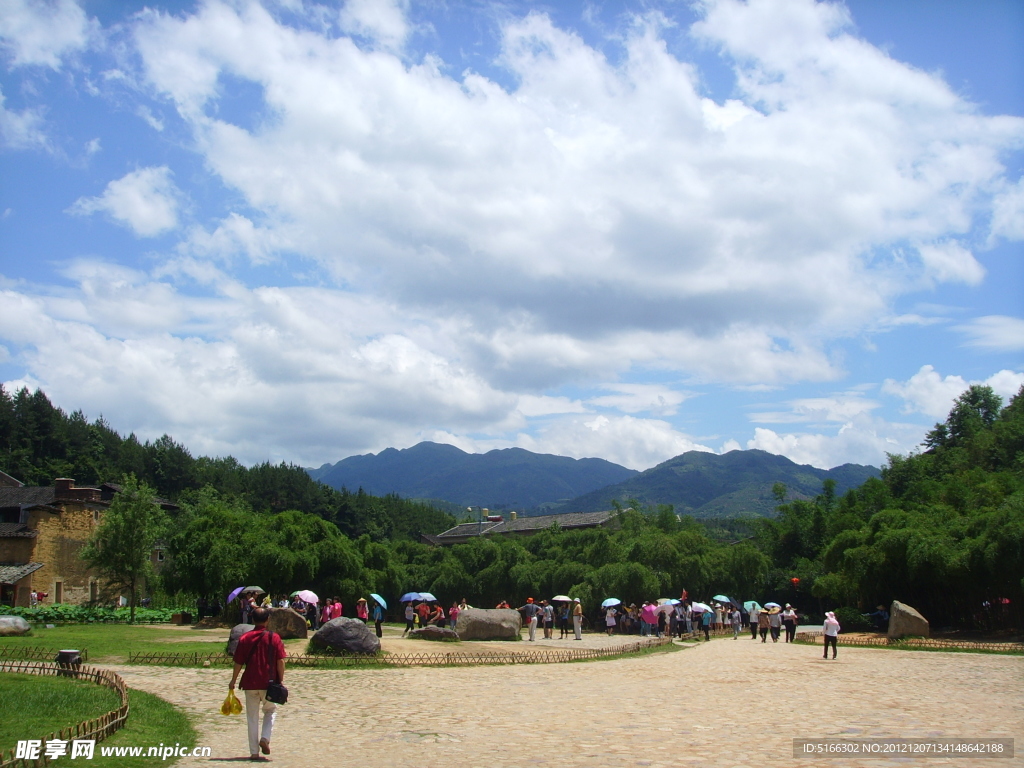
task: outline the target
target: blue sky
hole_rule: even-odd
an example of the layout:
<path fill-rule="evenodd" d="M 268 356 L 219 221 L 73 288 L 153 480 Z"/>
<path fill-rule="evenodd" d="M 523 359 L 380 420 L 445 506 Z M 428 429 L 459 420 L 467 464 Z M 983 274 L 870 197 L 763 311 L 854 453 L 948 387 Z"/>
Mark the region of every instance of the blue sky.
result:
<path fill-rule="evenodd" d="M 3 0 L 0 11 L 0 382 L 44 389 L 57 404 L 151 439 L 167 432 L 197 453 L 312 465 L 430 439 L 477 451 L 510 446 L 579 457 L 597 455 L 641 470 L 687 450 L 761 448 L 818 466 L 884 462 L 886 452 L 910 452 L 968 384 L 983 381 L 1008 398 L 1024 384 L 1024 7 L 1019 2 L 739 0 L 695 2 L 401 2 L 388 0 L 144 3 Z"/>

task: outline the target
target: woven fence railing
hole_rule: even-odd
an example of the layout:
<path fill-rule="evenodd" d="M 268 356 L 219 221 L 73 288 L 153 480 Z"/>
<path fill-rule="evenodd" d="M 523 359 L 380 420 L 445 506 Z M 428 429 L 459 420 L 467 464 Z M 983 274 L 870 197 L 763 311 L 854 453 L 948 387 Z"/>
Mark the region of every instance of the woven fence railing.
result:
<path fill-rule="evenodd" d="M 58 649 L 49 648 L 38 646 L 0 646 L 0 661 L 9 660 L 23 660 L 54 661 L 59 651 Z M 82 662 L 88 662 L 88 651 L 83 649 L 79 651 Z"/>
<path fill-rule="evenodd" d="M 50 662 L 22 661 L 0 661 L 0 673 L 7 672 L 51 676 L 72 677 L 90 681 L 116 691 L 121 705 L 97 718 L 84 720 L 74 725 L 49 734 L 39 740 L 44 744 L 49 741 L 93 740 L 100 742 L 124 726 L 129 714 L 128 692 L 124 680 L 114 672 L 93 667 L 64 665 Z M 0 768 L 35 768 L 49 764 L 51 760 L 42 752 L 38 759 L 16 758 L 16 751 L 11 750 L 5 753 L 0 751 Z"/>
<path fill-rule="evenodd" d="M 840 634 L 837 639 L 837 644 L 847 646 L 903 648 L 915 649 L 956 650 L 978 650 L 1011 653 L 1024 653 L 1024 643 L 1000 643 L 920 638 L 912 638 L 890 639 L 886 637 L 848 637 Z M 796 641 L 811 644 L 822 644 L 822 632 L 805 633 L 796 634 Z"/>
<path fill-rule="evenodd" d="M 672 638 L 664 637 L 596 649 L 584 649 L 509 651 L 474 653 L 459 651 L 369 655 L 353 654 L 321 655 L 289 655 L 285 661 L 291 667 L 375 667 L 458 666 L 514 664 L 538 664 L 561 663 L 596 659 L 640 653 L 672 642 Z M 233 664 L 232 657 L 225 653 L 215 654 L 183 653 L 138 653 L 129 655 L 128 663 L 167 666 L 208 666 Z"/>

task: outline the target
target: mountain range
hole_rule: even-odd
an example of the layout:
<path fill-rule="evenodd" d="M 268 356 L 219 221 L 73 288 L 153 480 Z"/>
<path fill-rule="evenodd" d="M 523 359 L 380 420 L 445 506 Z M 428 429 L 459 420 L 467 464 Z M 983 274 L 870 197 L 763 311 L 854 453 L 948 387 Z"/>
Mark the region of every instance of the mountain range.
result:
<path fill-rule="evenodd" d="M 495 509 L 533 509 L 547 503 L 566 501 L 637 475 L 637 471 L 597 458 L 574 459 L 567 457 L 535 453 L 519 448 L 493 450 L 483 454 L 469 454 L 454 446 L 429 442 L 422 442 L 407 449 L 388 448 L 378 454 L 351 456 L 333 465 L 326 464 L 315 470 L 307 470 L 312 477 L 334 488 L 362 489 L 374 495 L 393 493 L 409 498 L 446 501 L 459 506 L 480 506 Z"/>
<path fill-rule="evenodd" d="M 389 448 L 377 454 L 354 455 L 338 462 L 307 470 L 313 478 L 335 488 L 360 489 L 376 495 L 392 493 L 408 498 L 442 501 L 458 507 L 479 506 L 495 510 L 512 509 L 543 514 L 607 510 L 613 502 L 634 499 L 649 504 L 672 504 L 678 513 L 701 518 L 773 515 L 776 504 L 771 492 L 776 481 L 786 485 L 789 497 L 810 498 L 820 493 L 824 479 L 835 479 L 837 496 L 879 474 L 878 468 L 848 463 L 829 470 L 794 463 L 790 459 L 758 450 L 732 451 L 726 454 L 689 451 L 641 473 L 597 458 L 575 459 L 512 448 L 471 455 L 452 445 L 423 442 L 405 450 Z"/>

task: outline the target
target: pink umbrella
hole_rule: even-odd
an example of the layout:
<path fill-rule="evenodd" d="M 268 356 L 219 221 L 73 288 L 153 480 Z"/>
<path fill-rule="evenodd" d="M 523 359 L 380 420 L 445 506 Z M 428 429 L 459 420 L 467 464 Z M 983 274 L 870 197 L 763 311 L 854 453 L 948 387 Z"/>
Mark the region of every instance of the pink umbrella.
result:
<path fill-rule="evenodd" d="M 313 592 L 309 590 L 299 590 L 296 594 L 303 602 L 315 604 L 319 602 L 318 596 Z"/>
<path fill-rule="evenodd" d="M 641 617 L 645 622 L 652 624 L 656 624 L 658 620 L 657 617 L 658 607 L 654 605 L 647 605 L 642 608 Z"/>

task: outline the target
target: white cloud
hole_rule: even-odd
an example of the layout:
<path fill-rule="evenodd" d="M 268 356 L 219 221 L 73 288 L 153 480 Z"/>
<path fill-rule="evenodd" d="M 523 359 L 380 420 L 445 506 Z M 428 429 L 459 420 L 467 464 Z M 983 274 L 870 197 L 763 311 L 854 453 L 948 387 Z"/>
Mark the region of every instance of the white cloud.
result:
<path fill-rule="evenodd" d="M 405 17 L 406 3 L 395 0 L 347 0 L 339 13 L 339 22 L 343 31 L 372 39 L 385 49 L 396 50 L 401 48 L 409 32 L 409 27 Z"/>
<path fill-rule="evenodd" d="M 632 414 L 644 412 L 662 416 L 675 415 L 680 404 L 687 398 L 686 394 L 658 384 L 638 384 L 619 383 L 602 385 L 602 389 L 616 393 L 589 398 L 586 402 L 593 407 L 613 408 L 623 412 Z"/>
<path fill-rule="evenodd" d="M 1010 352 L 1024 350 L 1024 319 L 1013 317 L 994 315 L 976 318 L 969 322 L 954 328 L 968 337 L 967 345 L 993 351 Z"/>
<path fill-rule="evenodd" d="M 1024 373 L 1005 370 L 999 372 L 982 381 L 968 381 L 958 375 L 948 375 L 943 377 L 930 365 L 925 365 L 905 383 L 887 379 L 882 386 L 882 392 L 904 399 L 903 413 L 919 412 L 937 420 L 945 420 L 956 398 L 973 384 L 984 384 L 992 387 L 994 391 L 1006 400 L 1015 395 L 1024 383 Z"/>
<path fill-rule="evenodd" d="M 289 242 L 294 252 L 315 260 L 334 278 L 427 313 L 473 318 L 478 331 L 466 342 L 528 385 L 554 386 L 612 365 L 616 374 L 641 364 L 681 371 L 699 380 L 754 384 L 836 379 L 842 371 L 826 350 L 830 340 L 877 328 L 897 295 L 939 282 L 978 282 L 984 271 L 959 241 L 1005 174 L 999 156 L 1024 136 L 1024 120 L 982 116 L 935 75 L 917 71 L 847 33 L 845 9 L 801 0 L 710 1 L 695 34 L 737 62 L 739 93 L 721 106 L 701 96 L 698 72 L 669 53 L 656 22 L 640 20 L 626 36 L 620 63 L 536 13 L 504 23 L 500 61 L 518 84 L 510 91 L 472 71 L 453 79 L 431 57 L 412 65 L 398 56 L 285 25 L 258 5 L 210 1 L 188 16 L 143 13 L 135 34 L 149 84 L 176 104 L 208 166 L 260 216 L 260 228 Z M 246 81 L 261 91 L 266 118 L 252 127 L 234 124 L 217 113 L 222 75 Z M 350 3 L 346 23 L 397 43 L 408 30 L 395 5 Z M 901 254 L 905 243 L 914 243 L 914 258 Z"/>
<path fill-rule="evenodd" d="M 57 70 L 64 55 L 85 48 L 98 26 L 95 20 L 89 20 L 83 10 L 75 0 L 4 0 L 0 5 L 0 44 L 11 56 L 16 66 L 42 65 Z"/>
<path fill-rule="evenodd" d="M 128 226 L 140 237 L 154 237 L 175 228 L 178 222 L 178 200 L 180 192 L 171 180 L 171 170 L 165 166 L 138 169 L 121 178 L 110 182 L 101 197 L 81 198 L 68 210 L 72 213 L 86 215 L 104 211 L 120 224 Z"/>
<path fill-rule="evenodd" d="M 43 119 L 39 109 L 27 108 L 19 112 L 5 108 L 5 96 L 0 90 L 0 145 L 14 149 L 47 148 L 49 143 L 43 128 Z"/>
<path fill-rule="evenodd" d="M 847 422 L 857 417 L 869 414 L 881 405 L 875 401 L 864 398 L 860 393 L 853 392 L 829 397 L 805 398 L 789 401 L 787 410 L 759 412 L 750 414 L 751 421 L 766 423 L 786 423 L 820 421 L 837 422 Z"/>
<path fill-rule="evenodd" d="M 785 456 L 799 464 L 808 464 L 823 469 L 829 469 L 844 463 L 855 463 L 878 466 L 885 463 L 887 453 L 907 453 L 919 443 L 922 433 L 919 426 L 888 423 L 872 419 L 856 419 L 844 424 L 833 433 L 778 433 L 770 429 L 755 427 L 755 436 L 746 443 L 747 449 L 758 449 Z"/>
<path fill-rule="evenodd" d="M 999 237 L 1011 240 L 1024 240 L 1024 179 L 1019 179 L 1016 184 L 1011 184 L 995 198 L 992 212 L 991 233 L 992 239 Z"/>

